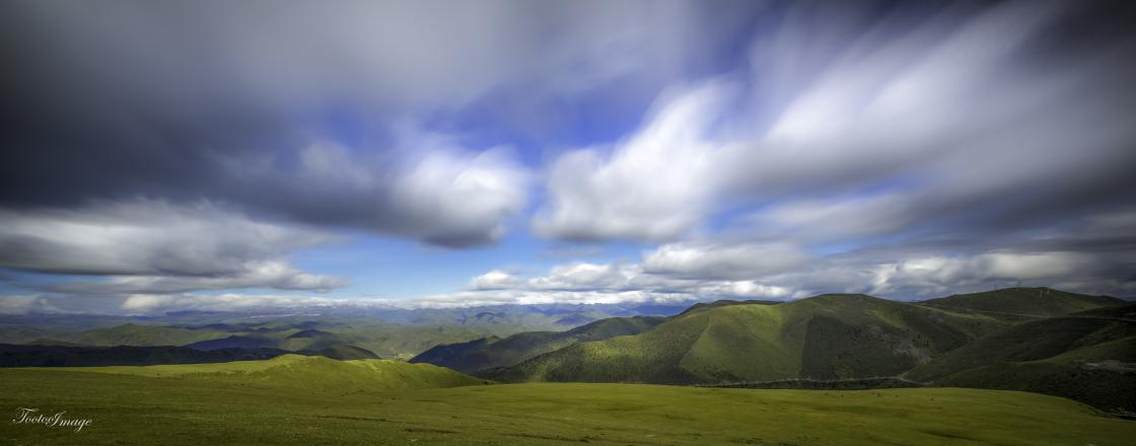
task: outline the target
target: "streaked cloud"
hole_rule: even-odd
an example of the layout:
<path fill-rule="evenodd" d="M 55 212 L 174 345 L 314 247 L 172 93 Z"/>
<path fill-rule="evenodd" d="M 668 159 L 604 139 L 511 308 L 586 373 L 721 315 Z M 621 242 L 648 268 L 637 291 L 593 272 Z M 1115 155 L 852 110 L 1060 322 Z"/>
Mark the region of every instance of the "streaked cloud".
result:
<path fill-rule="evenodd" d="M 331 5 L 212 1 L 156 5 L 129 0 L 88 4 L 47 0 L 0 4 L 0 54 L 6 61 L 0 157 L 0 290 L 2 311 L 156 312 L 175 309 L 382 305 L 461 306 L 495 303 L 611 303 L 736 298 L 789 299 L 824 292 L 863 292 L 904 299 L 1022 284 L 1122 295 L 1136 293 L 1136 150 L 1136 111 L 1133 12 L 1110 2 L 711 2 L 659 1 L 532 3 L 511 1 L 338 2 Z M 407 276 L 430 285 L 384 287 Z"/>

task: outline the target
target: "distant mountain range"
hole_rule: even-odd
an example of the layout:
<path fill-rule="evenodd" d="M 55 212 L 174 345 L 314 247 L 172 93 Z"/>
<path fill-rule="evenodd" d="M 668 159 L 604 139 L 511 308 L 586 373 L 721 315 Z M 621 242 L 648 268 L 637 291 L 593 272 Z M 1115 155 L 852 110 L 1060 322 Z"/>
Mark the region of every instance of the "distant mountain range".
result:
<path fill-rule="evenodd" d="M 465 308 L 423 309 L 366 309 L 350 312 L 332 308 L 321 313 L 266 315 L 261 314 L 182 311 L 163 316 L 128 317 L 118 316 L 37 314 L 23 315 L 0 315 L 0 344 L 75 346 L 183 346 L 201 350 L 228 348 L 276 348 L 288 351 L 317 351 L 336 346 L 332 355 L 347 356 L 353 349 L 358 357 L 410 358 L 434 346 L 493 336 L 502 337 L 529 331 L 561 331 L 613 316 L 672 315 L 684 310 L 684 306 L 635 304 L 619 305 L 610 304 L 588 305 L 553 304 L 549 305 L 501 305 Z"/>

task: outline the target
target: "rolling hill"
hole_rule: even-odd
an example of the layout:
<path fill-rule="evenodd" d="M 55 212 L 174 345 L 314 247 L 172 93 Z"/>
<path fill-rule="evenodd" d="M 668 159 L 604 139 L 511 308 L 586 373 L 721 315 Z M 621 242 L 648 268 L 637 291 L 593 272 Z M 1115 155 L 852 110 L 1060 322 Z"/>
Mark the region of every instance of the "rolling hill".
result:
<path fill-rule="evenodd" d="M 491 337 L 483 338 L 463 343 L 439 345 L 411 359 L 411 363 L 429 363 L 450 368 L 467 373 L 472 373 L 485 369 L 509 366 L 541 354 L 547 353 L 580 342 L 596 341 L 618 336 L 641 333 L 665 321 L 663 317 L 629 317 L 604 319 L 563 332 L 530 332 L 513 335 L 505 338 Z"/>
<path fill-rule="evenodd" d="M 980 314 L 962 314 L 922 305 L 886 300 L 863 295 L 824 295 L 783 304 L 749 303 L 709 306 L 673 317 L 642 334 L 578 343 L 510 366 L 486 371 L 480 375 L 508 382 L 543 381 L 633 382 L 676 384 L 717 384 L 797 378 L 839 379 L 893 376 L 930 361 L 934 357 L 1008 325 L 1003 321 Z"/>
<path fill-rule="evenodd" d="M 288 354 L 265 360 L 209 364 L 95 367 L 79 369 L 84 372 L 136 376 L 208 383 L 220 383 L 287 388 L 298 391 L 340 394 L 350 392 L 368 392 L 449 387 L 486 384 L 485 381 L 448 369 L 427 364 L 409 364 L 401 361 L 374 359 L 340 361 L 319 356 L 307 356 Z M 77 370 L 43 368 L 39 371 Z"/>
<path fill-rule="evenodd" d="M 977 293 L 955 295 L 921 302 L 925 305 L 958 312 L 972 312 L 1012 321 L 1022 321 L 1056 316 L 1125 304 L 1126 301 L 1113 297 L 1078 294 L 1047 288 L 1009 288 Z"/>
<path fill-rule="evenodd" d="M 1136 413 L 1136 304 L 1081 312 L 1042 320 L 1026 322 L 986 336 L 908 372 L 905 376 L 935 385 L 1032 391 L 1076 399 L 1106 410 Z"/>

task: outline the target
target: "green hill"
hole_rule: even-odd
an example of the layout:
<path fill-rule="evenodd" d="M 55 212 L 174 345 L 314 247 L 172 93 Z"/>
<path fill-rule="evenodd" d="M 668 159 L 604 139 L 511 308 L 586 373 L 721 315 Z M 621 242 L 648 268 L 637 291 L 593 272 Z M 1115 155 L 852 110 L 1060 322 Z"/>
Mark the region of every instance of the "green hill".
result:
<path fill-rule="evenodd" d="M 1114 297 L 1086 295 L 1045 288 L 1008 288 L 977 293 L 952 295 L 952 296 L 924 301 L 924 305 L 955 311 L 973 312 L 1013 321 L 1028 320 L 1056 316 L 1125 304 L 1126 301 Z"/>
<path fill-rule="evenodd" d="M 342 360 L 369 359 L 380 359 L 377 355 L 370 351 L 357 346 L 346 344 L 334 344 L 317 349 L 301 350 L 297 352 L 301 354 L 322 356 L 333 359 Z"/>
<path fill-rule="evenodd" d="M 837 379 L 894 376 L 927 362 L 933 357 L 961 346 L 980 336 L 1006 326 L 1005 322 L 980 314 L 961 314 L 927 306 L 881 299 L 863 295 L 826 295 L 782 304 L 752 303 L 710 306 L 676 316 L 639 335 L 621 336 L 600 341 L 579 343 L 533 358 L 510 367 L 488 371 L 483 376 L 510 382 L 539 381 L 634 382 L 678 384 L 716 384 L 800 378 Z"/>
<path fill-rule="evenodd" d="M 455 344 L 439 345 L 411 359 L 411 363 L 429 363 L 450 368 L 471 374 L 484 369 L 509 366 L 539 355 L 577 343 L 607 339 L 612 337 L 640 333 L 654 327 L 667 319 L 660 317 L 630 317 L 605 319 L 562 332 L 530 332 L 513 335 L 505 338 L 491 337 Z"/>
<path fill-rule="evenodd" d="M 1086 402 L 1103 409 L 1136 412 L 1136 304 L 1095 310 L 1020 324 L 979 339 L 911 371 L 906 376 L 913 379 L 931 382 L 936 385 L 1023 390 L 1062 396 Z"/>
<path fill-rule="evenodd" d="M 39 370 L 46 373 L 68 370 L 80 370 L 87 373 L 95 373 L 138 376 L 210 383 L 219 383 L 287 388 L 307 392 L 327 392 L 338 394 L 353 392 L 383 391 L 449 387 L 484 384 L 484 381 L 444 368 L 426 364 L 409 364 L 401 361 L 374 359 L 340 361 L 318 356 L 284 355 L 272 359 L 259 361 L 245 361 L 211 364 L 97 367 L 77 369 L 56 368 L 30 369 L 22 370 Z"/>

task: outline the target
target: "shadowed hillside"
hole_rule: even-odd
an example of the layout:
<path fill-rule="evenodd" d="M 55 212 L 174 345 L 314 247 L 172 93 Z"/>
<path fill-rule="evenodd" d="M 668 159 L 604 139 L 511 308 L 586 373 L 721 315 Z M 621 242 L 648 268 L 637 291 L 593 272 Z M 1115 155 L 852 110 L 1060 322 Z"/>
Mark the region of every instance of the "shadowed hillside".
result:
<path fill-rule="evenodd" d="M 1033 391 L 1066 397 L 1086 402 L 1103 409 L 1136 412 L 1136 304 L 1100 309 L 1037 321 L 1026 322 L 979 339 L 913 370 L 905 376 L 912 379 L 931 382 L 935 385 Z"/>
<path fill-rule="evenodd" d="M 541 354 L 547 353 L 580 342 L 596 341 L 618 336 L 640 333 L 654 327 L 667 319 L 659 317 L 633 317 L 629 318 L 611 318 L 598 321 L 563 332 L 532 332 L 517 334 L 503 339 L 495 337 L 483 338 L 464 343 L 437 346 L 411 359 L 411 363 L 430 363 L 469 373 L 485 369 L 512 365 Z"/>
<path fill-rule="evenodd" d="M 187 364 L 210 363 L 267 359 L 290 353 L 284 350 L 269 348 L 222 348 L 203 351 L 189 348 L 168 346 L 130 346 L 96 347 L 47 345 L 20 345 L 0 344 L 0 367 L 64 367 L 118 365 Z"/>

